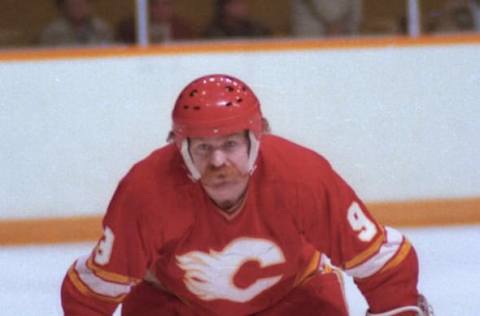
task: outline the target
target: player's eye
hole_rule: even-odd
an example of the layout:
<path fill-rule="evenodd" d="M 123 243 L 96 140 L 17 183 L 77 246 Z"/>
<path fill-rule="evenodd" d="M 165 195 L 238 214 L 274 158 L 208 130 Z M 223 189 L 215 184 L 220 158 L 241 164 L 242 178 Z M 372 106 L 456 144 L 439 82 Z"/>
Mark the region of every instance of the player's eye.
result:
<path fill-rule="evenodd" d="M 225 148 L 223 149 L 229 151 L 235 149 L 238 145 L 239 143 L 237 141 L 233 140 L 228 140 L 228 141 L 224 143 L 222 147 Z"/>
<path fill-rule="evenodd" d="M 211 152 L 212 147 L 210 145 L 203 143 L 199 144 L 197 144 L 194 149 L 194 151 L 198 154 L 202 155 L 206 155 Z"/>

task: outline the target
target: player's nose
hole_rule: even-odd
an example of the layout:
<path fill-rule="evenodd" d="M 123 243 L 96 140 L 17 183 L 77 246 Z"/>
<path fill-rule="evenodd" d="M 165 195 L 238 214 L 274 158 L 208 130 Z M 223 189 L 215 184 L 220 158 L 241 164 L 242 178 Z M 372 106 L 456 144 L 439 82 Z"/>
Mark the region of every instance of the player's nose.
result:
<path fill-rule="evenodd" d="M 226 162 L 227 158 L 225 153 L 220 149 L 214 149 L 210 157 L 210 164 L 215 167 L 219 167 L 223 166 Z"/>

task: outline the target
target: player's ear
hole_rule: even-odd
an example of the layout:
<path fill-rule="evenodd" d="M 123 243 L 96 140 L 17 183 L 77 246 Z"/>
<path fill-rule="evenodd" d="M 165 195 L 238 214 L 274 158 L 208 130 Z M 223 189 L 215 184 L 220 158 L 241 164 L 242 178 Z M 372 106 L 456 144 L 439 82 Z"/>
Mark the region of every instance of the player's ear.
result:
<path fill-rule="evenodd" d="M 263 134 L 267 134 L 271 132 L 270 125 L 268 121 L 265 117 L 262 117 L 262 132 Z"/>
<path fill-rule="evenodd" d="M 175 135 L 173 131 L 170 131 L 168 134 L 166 141 L 169 143 L 174 143 L 175 141 Z"/>

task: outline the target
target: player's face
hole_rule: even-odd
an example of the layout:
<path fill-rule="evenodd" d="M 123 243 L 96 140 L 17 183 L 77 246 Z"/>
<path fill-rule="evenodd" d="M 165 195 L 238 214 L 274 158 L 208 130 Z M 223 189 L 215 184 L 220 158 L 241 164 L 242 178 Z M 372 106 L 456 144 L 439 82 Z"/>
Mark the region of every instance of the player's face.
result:
<path fill-rule="evenodd" d="M 80 22 L 84 20 L 90 16 L 90 5 L 89 0 L 66 0 L 64 3 L 64 9 L 68 18 L 74 21 L 75 22 Z"/>
<path fill-rule="evenodd" d="M 226 15 L 232 18 L 237 19 L 244 19 L 248 18 L 249 14 L 249 12 L 248 3 L 244 0 L 230 0 L 225 6 L 225 11 Z"/>
<path fill-rule="evenodd" d="M 224 209 L 230 209 L 241 198 L 247 186 L 249 177 L 248 170 L 249 142 L 246 131 L 226 136 L 222 136 L 195 138 L 190 138 L 190 153 L 195 166 L 202 176 L 200 180 L 205 190 L 211 199 L 220 207 Z"/>
<path fill-rule="evenodd" d="M 174 11 L 172 0 L 156 0 L 154 1 L 150 1 L 150 17 L 152 21 L 157 22 L 166 22 L 170 21 L 173 15 Z"/>

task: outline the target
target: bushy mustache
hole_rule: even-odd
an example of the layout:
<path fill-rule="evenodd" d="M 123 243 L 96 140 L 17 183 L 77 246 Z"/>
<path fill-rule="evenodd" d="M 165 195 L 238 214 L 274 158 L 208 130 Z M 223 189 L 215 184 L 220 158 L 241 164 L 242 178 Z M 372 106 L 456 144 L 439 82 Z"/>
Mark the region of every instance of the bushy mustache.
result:
<path fill-rule="evenodd" d="M 209 166 L 202 175 L 201 179 L 202 183 L 206 184 L 206 185 L 218 183 L 220 181 L 228 181 L 237 179 L 243 177 L 244 175 L 239 169 L 232 165 L 222 165 L 224 166 L 217 167 L 213 166 Z"/>

